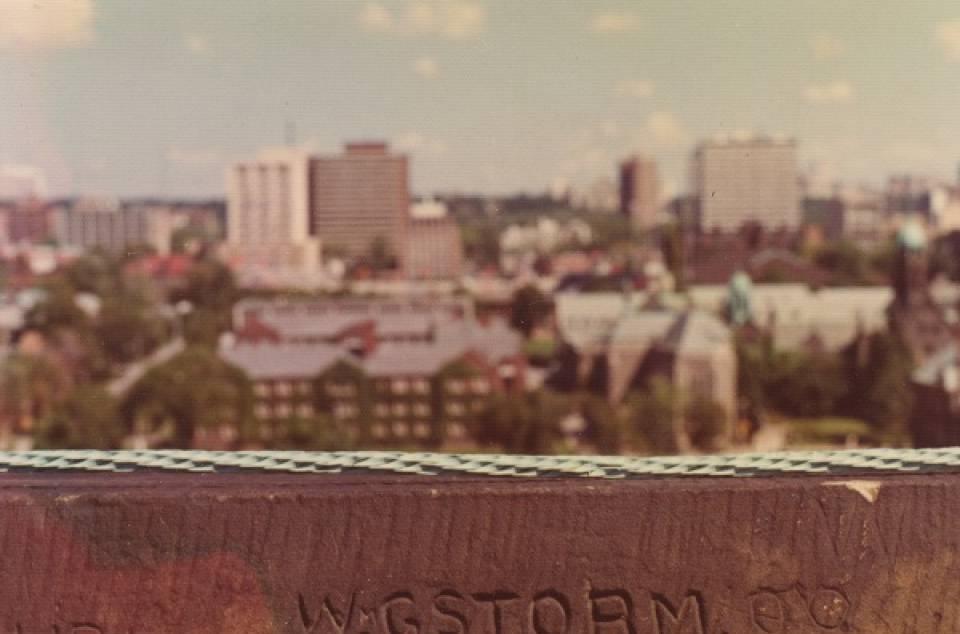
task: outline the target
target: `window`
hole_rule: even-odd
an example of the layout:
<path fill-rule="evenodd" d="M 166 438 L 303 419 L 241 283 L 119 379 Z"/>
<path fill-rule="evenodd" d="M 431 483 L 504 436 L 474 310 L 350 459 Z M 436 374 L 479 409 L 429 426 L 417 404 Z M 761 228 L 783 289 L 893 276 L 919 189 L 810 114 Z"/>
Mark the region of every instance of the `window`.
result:
<path fill-rule="evenodd" d="M 394 394 L 401 395 L 406 394 L 409 390 L 409 382 L 405 379 L 394 379 L 392 382 L 392 390 Z"/>
<path fill-rule="evenodd" d="M 299 417 L 306 418 L 312 417 L 314 413 L 314 409 L 312 405 L 308 404 L 300 404 L 297 408 L 297 414 Z"/>
<path fill-rule="evenodd" d="M 405 437 L 409 436 L 410 432 L 409 425 L 405 423 L 401 422 L 395 422 L 392 426 L 393 435 L 397 437 Z"/>
<path fill-rule="evenodd" d="M 275 414 L 277 418 L 287 418 L 290 416 L 292 408 L 289 404 L 285 403 L 281 403 L 275 406 Z"/>
<path fill-rule="evenodd" d="M 426 379 L 421 378 L 413 380 L 412 385 L 413 391 L 418 394 L 424 395 L 430 393 L 430 382 Z"/>
<path fill-rule="evenodd" d="M 487 378 L 481 377 L 475 377 L 471 382 L 471 387 L 473 392 L 477 394 L 488 394 L 490 391 L 490 384 Z"/>
<path fill-rule="evenodd" d="M 446 411 L 449 415 L 458 416 L 463 415 L 466 411 L 464 406 L 462 402 L 457 401 L 453 401 L 446 404 Z"/>
<path fill-rule="evenodd" d="M 391 411 L 394 416 L 405 416 L 408 412 L 408 407 L 406 403 L 398 402 L 392 405 Z"/>
<path fill-rule="evenodd" d="M 420 422 L 414 424 L 413 428 L 415 437 L 422 439 L 429 438 L 431 429 L 429 424 L 424 423 Z"/>
<path fill-rule="evenodd" d="M 450 379 L 446 381 L 446 388 L 449 393 L 459 395 L 465 393 L 465 382 L 461 379 Z"/>
<path fill-rule="evenodd" d="M 336 418 L 341 419 L 354 418 L 357 414 L 357 408 L 355 405 L 348 403 L 338 403 L 334 408 L 334 414 Z"/>
<path fill-rule="evenodd" d="M 385 417 L 389 416 L 390 409 L 388 405 L 384 403 L 379 403 L 375 405 L 374 410 L 375 415 L 379 417 Z"/>
<path fill-rule="evenodd" d="M 413 412 L 415 416 L 420 417 L 426 417 L 430 415 L 431 409 L 429 405 L 422 402 L 418 402 L 413 405 Z"/>
<path fill-rule="evenodd" d="M 257 382 L 254 387 L 254 392 L 257 397 L 266 397 L 270 396 L 271 391 L 268 383 L 264 382 Z"/>
<path fill-rule="evenodd" d="M 311 391 L 311 385 L 309 381 L 299 381 L 297 384 L 297 390 L 298 394 L 303 395 L 309 395 Z"/>
<path fill-rule="evenodd" d="M 276 396 L 285 398 L 291 396 L 293 391 L 291 383 L 286 381 L 277 381 L 274 386 L 274 392 Z"/>
<path fill-rule="evenodd" d="M 265 419 L 269 419 L 271 416 L 271 409 L 268 405 L 260 404 L 255 407 L 255 416 L 261 420 Z"/>

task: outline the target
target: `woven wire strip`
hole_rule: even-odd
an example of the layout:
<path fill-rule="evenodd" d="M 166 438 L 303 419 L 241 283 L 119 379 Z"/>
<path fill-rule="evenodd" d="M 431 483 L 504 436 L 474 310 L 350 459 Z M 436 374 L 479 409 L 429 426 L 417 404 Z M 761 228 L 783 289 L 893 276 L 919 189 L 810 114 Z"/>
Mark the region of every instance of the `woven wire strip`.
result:
<path fill-rule="evenodd" d="M 797 475 L 856 475 L 860 474 L 960 472 L 960 448 L 938 449 L 873 449 L 846 451 L 809 451 L 698 456 L 646 457 L 543 456 L 382 452 L 331 452 L 267 451 L 231 452 L 180 450 L 160 451 L 48 451 L 0 452 L 0 472 L 136 472 L 149 471 L 172 472 L 376 473 L 426 475 L 459 475 L 505 477 L 573 477 L 610 479 L 672 477 L 735 477 Z"/>

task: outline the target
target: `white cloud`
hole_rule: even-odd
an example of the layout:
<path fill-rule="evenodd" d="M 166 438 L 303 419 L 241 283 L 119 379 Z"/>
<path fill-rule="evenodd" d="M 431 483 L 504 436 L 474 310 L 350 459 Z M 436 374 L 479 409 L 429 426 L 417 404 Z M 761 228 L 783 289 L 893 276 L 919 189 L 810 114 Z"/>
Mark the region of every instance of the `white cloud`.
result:
<path fill-rule="evenodd" d="M 575 183 L 583 184 L 599 177 L 612 178 L 616 171 L 616 165 L 625 157 L 638 152 L 653 156 L 668 172 L 681 174 L 687 164 L 692 135 L 682 120 L 676 115 L 667 111 L 654 111 L 638 123 L 625 124 L 614 121 L 603 121 L 569 133 L 567 146 L 562 154 L 563 160 L 558 163 L 556 173 Z"/>
<path fill-rule="evenodd" d="M 636 14 L 627 12 L 620 13 L 616 12 L 603 12 L 595 15 L 590 23 L 590 29 L 594 32 L 600 34 L 619 34 L 637 31 L 642 23 Z"/>
<path fill-rule="evenodd" d="M 194 33 L 185 35 L 184 40 L 184 45 L 188 51 L 196 55 L 201 55 L 207 53 L 210 48 L 209 41 L 204 36 Z"/>
<path fill-rule="evenodd" d="M 444 140 L 430 138 L 417 132 L 408 132 L 395 136 L 390 144 L 400 151 L 414 154 L 423 158 L 442 158 L 447 152 L 447 144 Z"/>
<path fill-rule="evenodd" d="M 440 72 L 440 65 L 434 58 L 428 57 L 422 57 L 414 61 L 413 68 L 415 73 L 426 79 L 434 79 L 438 77 Z"/>
<path fill-rule="evenodd" d="M 683 122 L 675 115 L 669 112 L 661 111 L 652 113 L 646 118 L 641 135 L 647 139 L 650 144 L 660 149 L 675 149 L 685 145 L 689 142 L 689 134 Z"/>
<path fill-rule="evenodd" d="M 93 0 L 0 0 L 0 49 L 20 53 L 33 53 L 85 45 L 93 40 L 94 5 Z"/>
<path fill-rule="evenodd" d="M 392 12 L 386 7 L 380 4 L 372 3 L 364 6 L 358 17 L 358 21 L 363 30 L 371 33 L 386 32 L 390 31 L 394 26 L 394 21 Z"/>
<path fill-rule="evenodd" d="M 826 34 L 820 34 L 812 37 L 809 42 L 811 50 L 815 57 L 819 59 L 828 59 L 835 58 L 843 54 L 846 49 L 845 44 L 841 40 L 834 36 Z"/>
<path fill-rule="evenodd" d="M 358 19 L 361 28 L 368 33 L 389 33 L 410 36 L 433 36 L 453 40 L 471 39 L 480 36 L 485 31 L 487 15 L 486 6 L 475 0 L 409 0 L 401 10 L 395 12 L 383 4 L 375 3 L 367 4 L 360 12 Z"/>
<path fill-rule="evenodd" d="M 837 104 L 848 103 L 854 99 L 855 95 L 855 90 L 853 86 L 850 82 L 843 80 L 839 80 L 827 84 L 806 86 L 802 92 L 802 96 L 807 102 L 815 104 Z"/>
<path fill-rule="evenodd" d="M 936 38 L 948 59 L 955 61 L 960 61 L 960 20 L 949 22 L 944 22 L 937 25 L 936 32 Z"/>
<path fill-rule="evenodd" d="M 655 86 L 652 82 L 644 80 L 623 80 L 617 83 L 616 90 L 617 94 L 639 99 L 650 98 L 655 92 Z"/>

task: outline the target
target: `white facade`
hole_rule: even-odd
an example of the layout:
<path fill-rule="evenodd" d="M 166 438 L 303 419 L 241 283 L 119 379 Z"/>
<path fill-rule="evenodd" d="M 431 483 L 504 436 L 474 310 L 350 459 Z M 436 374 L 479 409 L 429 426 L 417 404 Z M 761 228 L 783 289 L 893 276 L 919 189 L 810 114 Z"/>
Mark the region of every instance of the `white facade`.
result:
<path fill-rule="evenodd" d="M 695 153 L 693 165 L 693 186 L 699 197 L 701 225 L 704 230 L 737 231 L 744 223 L 757 223 L 767 229 L 797 229 L 802 221 L 795 142 L 787 140 L 743 137 L 735 139 L 719 139 L 701 144 Z"/>
<path fill-rule="evenodd" d="M 934 228 L 937 234 L 945 234 L 953 231 L 960 230 L 960 187 L 946 186 L 936 186 L 931 191 L 931 209 Z"/>
<path fill-rule="evenodd" d="M 289 148 L 263 150 L 254 161 L 237 163 L 227 171 L 227 233 L 228 257 L 237 261 L 244 267 L 278 270 L 314 271 L 319 268 L 319 243 L 310 233 L 309 177 L 310 155 L 302 150 Z"/>

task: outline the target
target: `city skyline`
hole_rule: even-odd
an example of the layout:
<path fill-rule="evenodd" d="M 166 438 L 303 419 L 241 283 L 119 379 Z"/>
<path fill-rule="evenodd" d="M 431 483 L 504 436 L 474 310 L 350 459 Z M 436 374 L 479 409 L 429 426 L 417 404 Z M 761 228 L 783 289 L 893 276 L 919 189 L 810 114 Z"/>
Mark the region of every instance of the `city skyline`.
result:
<path fill-rule="evenodd" d="M 314 152 L 334 152 L 344 141 L 382 139 L 411 156 L 414 192 L 456 190 L 492 193 L 544 189 L 561 179 L 581 184 L 600 176 L 615 178 L 617 161 L 636 151 L 651 155 L 660 165 L 667 192 L 686 191 L 691 152 L 700 139 L 745 129 L 797 138 L 800 170 L 817 178 L 876 182 L 901 171 L 953 179 L 960 154 L 959 94 L 955 88 L 960 71 L 960 11 L 946 2 L 809 2 L 799 6 L 758 2 L 510 2 L 503 0 L 349 0 L 318 3 L 288 0 L 265 7 L 254 1 L 149 3 L 100 0 L 8 0 L 0 6 L 0 78 L 13 96 L 0 102 L 0 162 L 36 165 L 48 174 L 51 193 L 185 196 L 224 195 L 224 172 L 232 162 L 291 139 Z"/>

